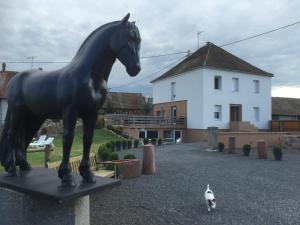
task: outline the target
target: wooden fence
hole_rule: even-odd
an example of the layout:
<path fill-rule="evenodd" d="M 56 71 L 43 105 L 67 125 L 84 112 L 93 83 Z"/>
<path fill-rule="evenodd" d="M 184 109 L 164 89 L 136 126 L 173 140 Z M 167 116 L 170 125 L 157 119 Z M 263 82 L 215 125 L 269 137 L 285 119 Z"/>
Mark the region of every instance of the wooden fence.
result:
<path fill-rule="evenodd" d="M 300 120 L 272 120 L 270 123 L 270 125 L 271 131 L 276 132 L 300 132 Z"/>

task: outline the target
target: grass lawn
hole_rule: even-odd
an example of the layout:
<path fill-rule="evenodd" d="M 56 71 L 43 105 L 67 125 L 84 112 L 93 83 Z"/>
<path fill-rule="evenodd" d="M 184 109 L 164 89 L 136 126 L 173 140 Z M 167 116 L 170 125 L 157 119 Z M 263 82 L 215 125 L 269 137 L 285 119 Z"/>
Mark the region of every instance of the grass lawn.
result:
<path fill-rule="evenodd" d="M 95 129 L 92 146 L 91 147 L 91 151 L 96 151 L 100 145 L 108 142 L 113 141 L 120 140 L 120 138 L 119 137 L 104 129 Z M 61 135 L 55 137 L 54 142 L 55 147 L 51 154 L 51 162 L 60 161 L 62 158 L 63 153 L 62 148 L 62 139 Z M 32 167 L 44 167 L 44 152 L 36 152 L 34 153 L 28 153 L 27 156 L 28 160 Z M 80 130 L 75 133 L 75 135 L 71 152 L 71 156 L 77 156 L 82 155 L 82 131 Z M 0 165 L 0 171 L 3 171 L 3 169 Z"/>

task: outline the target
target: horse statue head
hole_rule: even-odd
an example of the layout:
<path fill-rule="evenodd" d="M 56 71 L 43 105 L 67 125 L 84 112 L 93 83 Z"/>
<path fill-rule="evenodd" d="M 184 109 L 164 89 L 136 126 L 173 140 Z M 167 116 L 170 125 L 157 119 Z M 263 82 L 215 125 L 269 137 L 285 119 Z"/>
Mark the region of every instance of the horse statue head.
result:
<path fill-rule="evenodd" d="M 141 69 L 139 55 L 141 39 L 139 31 L 137 27 L 134 22 L 127 22 L 130 16 L 129 12 L 122 20 L 120 25 L 121 29 L 114 33 L 111 38 L 109 43 L 112 50 L 116 56 L 126 68 L 127 73 L 131 76 L 135 76 L 139 73 Z"/>

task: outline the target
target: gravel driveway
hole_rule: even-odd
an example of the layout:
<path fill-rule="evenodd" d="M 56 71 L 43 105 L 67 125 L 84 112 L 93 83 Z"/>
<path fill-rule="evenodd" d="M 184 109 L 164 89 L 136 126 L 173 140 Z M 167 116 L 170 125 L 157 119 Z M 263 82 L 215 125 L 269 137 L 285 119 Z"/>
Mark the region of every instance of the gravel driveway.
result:
<path fill-rule="evenodd" d="M 273 156 L 270 151 L 268 160 L 257 160 L 255 152 L 251 152 L 251 156 L 247 157 L 237 154 L 233 155 L 224 153 L 206 151 L 205 143 L 186 144 L 164 146 L 156 149 L 156 159 L 157 173 L 153 175 L 143 175 L 138 178 L 123 180 L 121 186 L 91 196 L 90 202 L 91 206 L 91 225 L 101 224 L 106 225 L 135 225 L 166 225 L 170 224 L 183 225 L 201 224 L 240 225 L 254 224 L 255 225 L 300 224 L 300 152 L 285 150 L 282 162 L 273 161 Z M 203 197 L 208 182 L 217 199 L 217 209 L 213 212 L 208 212 Z M 142 158 L 142 149 L 130 151 L 135 153 L 138 158 Z M 124 154 L 129 152 L 120 152 Z"/>

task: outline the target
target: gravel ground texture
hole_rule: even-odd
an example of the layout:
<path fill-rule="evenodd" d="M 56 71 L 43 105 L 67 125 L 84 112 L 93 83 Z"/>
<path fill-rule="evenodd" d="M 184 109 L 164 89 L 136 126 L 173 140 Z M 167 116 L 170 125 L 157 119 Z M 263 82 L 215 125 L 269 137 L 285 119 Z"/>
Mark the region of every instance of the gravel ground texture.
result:
<path fill-rule="evenodd" d="M 178 225 L 209 224 L 232 225 L 245 225 L 252 224 L 257 225 L 300 224 L 300 180 L 299 176 L 300 170 L 300 152 L 289 150 L 284 150 L 283 161 L 274 161 L 272 152 L 269 152 L 269 160 L 257 160 L 255 151 L 252 151 L 250 157 L 243 156 L 242 153 L 234 154 L 207 151 L 205 143 L 172 145 L 157 147 L 155 151 L 157 171 L 155 175 L 145 175 L 135 178 L 122 180 L 121 186 L 92 195 L 90 199 L 91 219 L 91 225 L 163 225 L 174 224 Z M 217 199 L 217 206 L 215 211 L 208 213 L 204 199 L 204 193 L 208 182 Z M 142 160 L 142 148 L 118 152 L 122 155 L 132 153 Z"/>

